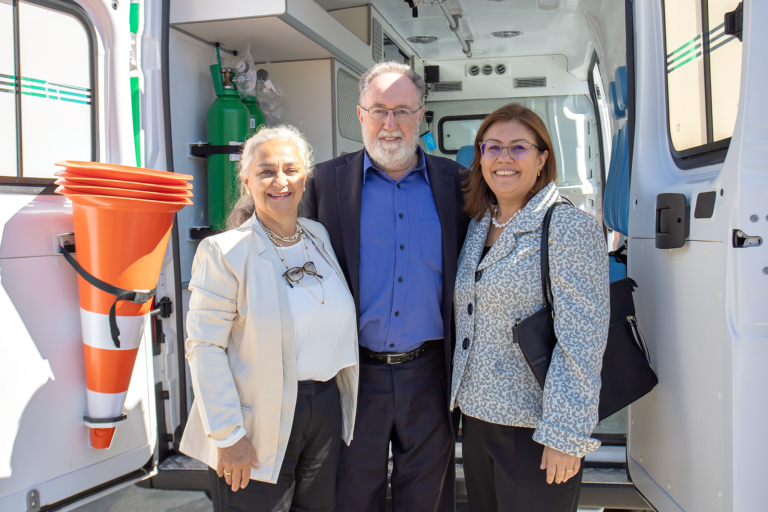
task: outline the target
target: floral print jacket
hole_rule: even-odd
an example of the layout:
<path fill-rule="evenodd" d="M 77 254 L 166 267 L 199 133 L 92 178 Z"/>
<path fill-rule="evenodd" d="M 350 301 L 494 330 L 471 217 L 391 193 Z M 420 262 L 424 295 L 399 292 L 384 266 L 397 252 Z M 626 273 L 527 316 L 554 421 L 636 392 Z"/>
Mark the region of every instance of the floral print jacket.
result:
<path fill-rule="evenodd" d="M 518 319 L 525 319 L 544 306 L 540 275 L 540 255 L 541 225 L 548 208 L 561 198 L 553 182 L 535 195 L 504 231 L 485 257 L 481 258 L 490 223 L 489 212 L 478 222 L 472 221 L 459 259 L 454 301 L 456 316 L 456 339 L 450 408 L 460 407 L 463 413 L 491 423 L 536 428 L 533 440 L 579 458 L 598 448 L 601 443 L 590 436 L 597 423 L 602 360 L 608 333 L 610 304 L 607 249 L 602 229 L 594 216 L 567 204 L 557 206 L 552 217 L 549 236 L 550 271 L 557 342 L 543 391 L 539 386 L 522 353 L 513 341 L 513 326 Z"/>

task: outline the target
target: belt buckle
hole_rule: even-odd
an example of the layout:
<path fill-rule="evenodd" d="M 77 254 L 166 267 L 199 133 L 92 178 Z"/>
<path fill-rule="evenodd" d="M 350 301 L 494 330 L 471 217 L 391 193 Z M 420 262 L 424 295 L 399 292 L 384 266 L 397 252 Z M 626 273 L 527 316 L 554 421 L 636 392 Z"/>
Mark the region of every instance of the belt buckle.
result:
<path fill-rule="evenodd" d="M 394 357 L 396 357 L 404 355 L 404 354 L 400 353 L 402 354 L 387 354 L 387 364 L 400 364 L 403 362 L 393 362 L 391 358 Z"/>

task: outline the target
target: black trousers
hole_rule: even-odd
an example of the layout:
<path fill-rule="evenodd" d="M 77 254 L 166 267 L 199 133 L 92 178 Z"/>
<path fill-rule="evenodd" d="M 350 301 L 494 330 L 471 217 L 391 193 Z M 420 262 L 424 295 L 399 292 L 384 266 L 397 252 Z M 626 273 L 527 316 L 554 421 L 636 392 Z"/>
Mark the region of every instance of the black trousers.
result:
<path fill-rule="evenodd" d="M 250 480 L 246 488 L 233 492 L 223 477 L 219 478 L 215 470 L 209 469 L 212 498 L 215 512 L 330 512 L 334 509 L 338 455 L 342 432 L 342 418 L 339 391 L 334 378 L 326 382 L 303 381 L 299 383 L 297 400 L 291 433 L 277 483 Z"/>
<path fill-rule="evenodd" d="M 578 473 L 564 484 L 546 483 L 546 470 L 540 469 L 544 446 L 532 440 L 534 429 L 493 424 L 463 414 L 462 419 L 462 452 L 469 507 L 470 512 L 577 512 L 583 469 L 583 461 Z"/>
<path fill-rule="evenodd" d="M 386 503 L 389 446 L 392 442 L 393 466 L 391 478 L 392 508 L 394 512 L 412 512 L 455 511 L 455 486 L 454 441 L 447 412 L 447 382 L 442 344 L 438 344 L 432 351 L 410 362 L 392 365 L 361 357 L 357 411 L 353 442 L 349 446 L 341 445 L 339 466 L 337 512 L 384 512 Z"/>

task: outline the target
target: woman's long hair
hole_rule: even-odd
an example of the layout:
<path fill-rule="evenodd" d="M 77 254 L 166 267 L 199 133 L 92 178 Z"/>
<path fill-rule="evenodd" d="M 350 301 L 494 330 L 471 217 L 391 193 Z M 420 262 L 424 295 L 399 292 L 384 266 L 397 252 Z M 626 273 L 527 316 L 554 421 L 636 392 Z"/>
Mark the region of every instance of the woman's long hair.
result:
<path fill-rule="evenodd" d="M 480 161 L 481 159 L 480 144 L 487 129 L 495 123 L 515 120 L 528 127 L 536 136 L 535 144 L 542 149 L 549 151 L 547 159 L 528 196 L 528 200 L 550 183 L 557 180 L 557 170 L 551 138 L 543 121 L 534 111 L 517 103 L 510 103 L 499 108 L 487 116 L 481 125 L 475 139 L 473 160 L 468 170 L 469 175 L 462 188 L 464 194 L 465 204 L 464 209 L 470 218 L 480 221 L 491 206 L 497 204 L 497 198 L 486 182 L 482 172 Z"/>
<path fill-rule="evenodd" d="M 230 213 L 227 218 L 226 226 L 228 230 L 238 227 L 255 213 L 255 204 L 252 196 L 248 194 L 244 181 L 248 177 L 256 148 L 265 142 L 276 139 L 284 140 L 293 145 L 299 150 L 299 154 L 305 169 L 308 182 L 314 175 L 314 149 L 303 134 L 294 126 L 285 124 L 274 127 L 263 126 L 246 141 L 243 148 L 241 159 L 237 168 L 240 181 L 240 190 L 239 197 L 233 205 Z"/>

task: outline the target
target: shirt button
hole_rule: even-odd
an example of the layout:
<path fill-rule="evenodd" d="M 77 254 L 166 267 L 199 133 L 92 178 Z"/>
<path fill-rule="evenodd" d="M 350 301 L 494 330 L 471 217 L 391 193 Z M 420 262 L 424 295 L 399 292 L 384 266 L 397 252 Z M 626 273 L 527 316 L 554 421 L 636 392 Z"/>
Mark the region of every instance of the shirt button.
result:
<path fill-rule="evenodd" d="M 397 183 L 397 188 L 401 188 L 401 184 L 399 183 Z"/>
<path fill-rule="evenodd" d="M 403 251 L 405 246 L 401 244 L 400 247 L 401 251 L 402 249 Z"/>
<path fill-rule="evenodd" d="M 396 317 L 399 316 L 399 311 L 396 311 L 395 314 Z"/>
<path fill-rule="evenodd" d="M 462 347 L 465 351 L 466 350 L 470 347 L 469 346 L 470 343 L 468 338 L 465 338 L 462 343 Z"/>
<path fill-rule="evenodd" d="M 472 315 L 473 309 L 472 303 L 469 303 L 467 307 L 467 311 L 469 315 Z"/>
<path fill-rule="evenodd" d="M 403 214 L 401 213 L 400 212 L 399 216 L 402 220 L 403 217 Z"/>
<path fill-rule="evenodd" d="M 394 348 L 396 346 L 394 344 L 390 344 L 390 348 Z"/>
<path fill-rule="evenodd" d="M 477 282 L 481 279 L 482 273 L 482 271 L 477 271 L 475 274 L 475 282 Z"/>
<path fill-rule="evenodd" d="M 398 280 L 398 282 L 402 283 L 403 282 L 403 278 L 401 277 L 399 277 Z"/>

